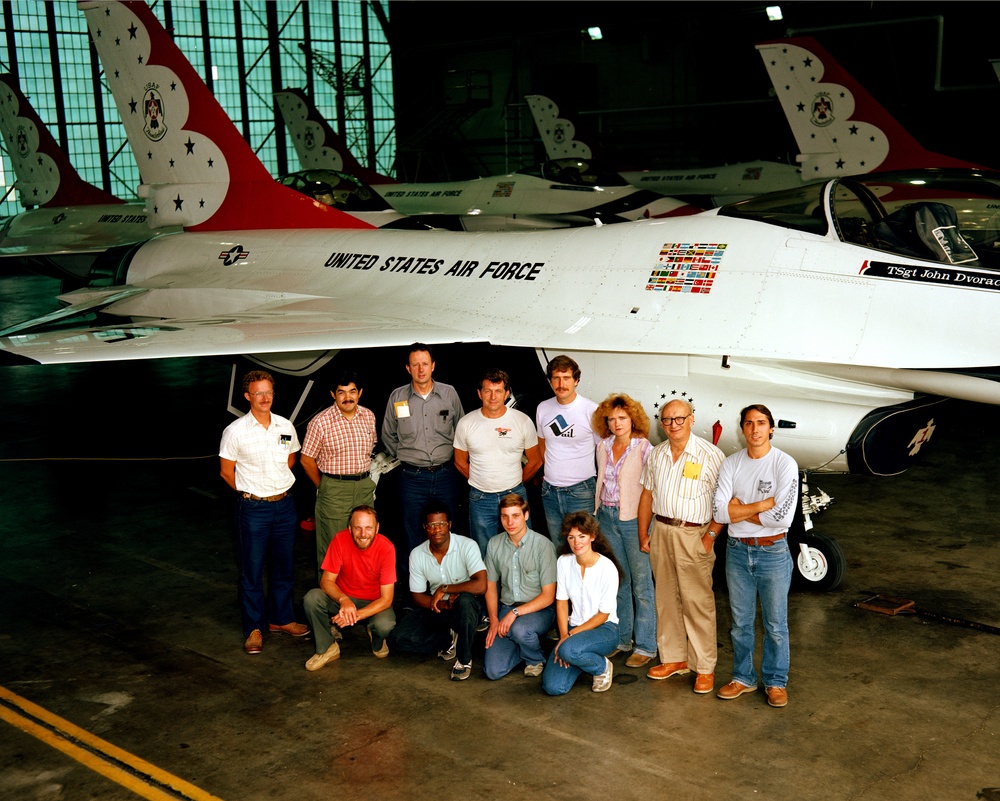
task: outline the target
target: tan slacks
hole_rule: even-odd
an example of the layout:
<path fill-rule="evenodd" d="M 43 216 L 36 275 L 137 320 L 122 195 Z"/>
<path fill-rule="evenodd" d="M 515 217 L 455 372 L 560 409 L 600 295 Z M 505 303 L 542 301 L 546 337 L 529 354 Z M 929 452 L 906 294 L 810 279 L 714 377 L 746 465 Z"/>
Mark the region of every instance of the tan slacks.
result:
<path fill-rule="evenodd" d="M 654 518 L 651 529 L 650 556 L 654 581 L 657 618 L 657 645 L 661 663 L 687 662 L 689 669 L 699 673 L 713 673 L 717 662 L 717 643 L 715 599 L 712 584 L 712 573 L 715 561 L 714 550 L 706 554 L 701 540 L 709 524 L 699 527 L 682 527 L 668 526 Z"/>

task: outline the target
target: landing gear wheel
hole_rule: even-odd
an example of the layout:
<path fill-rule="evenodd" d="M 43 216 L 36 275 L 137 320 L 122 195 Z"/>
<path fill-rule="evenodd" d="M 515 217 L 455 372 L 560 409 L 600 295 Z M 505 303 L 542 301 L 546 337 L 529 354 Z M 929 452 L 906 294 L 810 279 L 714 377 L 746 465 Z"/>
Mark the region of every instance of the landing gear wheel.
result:
<path fill-rule="evenodd" d="M 792 583 L 795 588 L 821 592 L 837 589 L 842 583 L 846 569 L 846 558 L 840 546 L 832 537 L 816 532 L 801 534 L 790 543 L 790 550 L 793 561 L 793 570 Z"/>

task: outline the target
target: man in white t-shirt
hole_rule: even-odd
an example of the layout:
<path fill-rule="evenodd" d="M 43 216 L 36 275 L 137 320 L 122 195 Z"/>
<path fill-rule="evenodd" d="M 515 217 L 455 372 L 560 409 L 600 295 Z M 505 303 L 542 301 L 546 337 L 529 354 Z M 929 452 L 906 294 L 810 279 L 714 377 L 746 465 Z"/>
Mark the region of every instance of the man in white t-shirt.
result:
<path fill-rule="evenodd" d="M 727 457 L 721 467 L 713 502 L 715 524 L 729 524 L 726 554 L 726 575 L 732 620 L 733 679 L 717 692 L 719 698 L 730 700 L 757 689 L 758 673 L 754 666 L 756 614 L 758 599 L 763 623 L 763 646 L 760 672 L 769 706 L 784 707 L 788 701 L 787 686 L 790 658 L 788 623 L 788 597 L 793 569 L 787 536 L 799 500 L 798 468 L 792 457 L 772 445 L 775 418 L 763 404 L 752 404 L 741 411 L 741 429 L 748 447 Z"/>
<path fill-rule="evenodd" d="M 577 511 L 593 511 L 595 501 L 596 479 L 595 447 L 599 439 L 593 432 L 591 418 L 598 404 L 576 393 L 582 373 L 577 363 L 567 355 L 558 355 L 547 364 L 546 375 L 555 396 L 539 404 L 536 411 L 536 425 L 544 466 L 541 494 L 549 538 L 559 547 L 562 543 L 560 536 L 561 525 L 566 514 Z"/>
<path fill-rule="evenodd" d="M 506 494 L 515 493 L 528 500 L 525 484 L 542 466 L 542 457 L 535 429 L 530 418 L 522 412 L 507 407 L 506 402 L 510 395 L 508 374 L 504 370 L 492 369 L 483 376 L 478 393 L 483 406 L 461 418 L 456 429 L 454 444 L 455 467 L 469 481 L 469 497 L 470 536 L 479 544 L 481 554 L 485 556 L 488 541 L 501 530 L 499 502 Z"/>

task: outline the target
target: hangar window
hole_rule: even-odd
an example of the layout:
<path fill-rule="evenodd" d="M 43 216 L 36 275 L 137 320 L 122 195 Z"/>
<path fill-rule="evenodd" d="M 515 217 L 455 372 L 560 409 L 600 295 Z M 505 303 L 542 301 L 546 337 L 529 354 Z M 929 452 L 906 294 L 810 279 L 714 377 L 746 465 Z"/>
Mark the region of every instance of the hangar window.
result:
<path fill-rule="evenodd" d="M 360 162 L 380 172 L 391 173 L 396 154 L 392 58 L 383 24 L 370 3 L 303 3 L 298 0 L 205 0 L 166 0 L 150 4 L 155 15 L 173 35 L 178 46 L 206 82 L 269 171 L 275 176 L 300 169 L 296 154 L 273 109 L 273 92 L 289 87 L 303 88 L 347 142 Z M 16 75 L 22 91 L 84 179 L 125 199 L 133 199 L 140 180 L 113 100 L 105 85 L 99 62 L 93 63 L 84 14 L 72 3 L 39 3 L 34 0 L 10 0 L 4 4 L 6 36 L 0 38 L 0 70 Z M 5 150 L 0 153 L 0 216 L 10 216 L 23 210 L 11 189 L 16 179 Z M 380 4 L 380 14 L 387 14 L 388 4 Z M 338 103 L 337 86 L 344 90 Z"/>

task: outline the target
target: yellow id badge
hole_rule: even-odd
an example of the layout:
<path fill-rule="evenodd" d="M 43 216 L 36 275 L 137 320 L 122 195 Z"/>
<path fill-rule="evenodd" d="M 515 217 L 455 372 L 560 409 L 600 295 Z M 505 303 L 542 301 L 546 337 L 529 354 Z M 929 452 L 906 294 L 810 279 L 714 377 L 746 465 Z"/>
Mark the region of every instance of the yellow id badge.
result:
<path fill-rule="evenodd" d="M 407 400 L 394 402 L 394 406 L 397 419 L 407 418 L 411 416 Z"/>
<path fill-rule="evenodd" d="M 684 464 L 683 473 L 683 477 L 688 479 L 697 480 L 700 478 L 702 467 L 701 463 L 688 462 Z"/>

